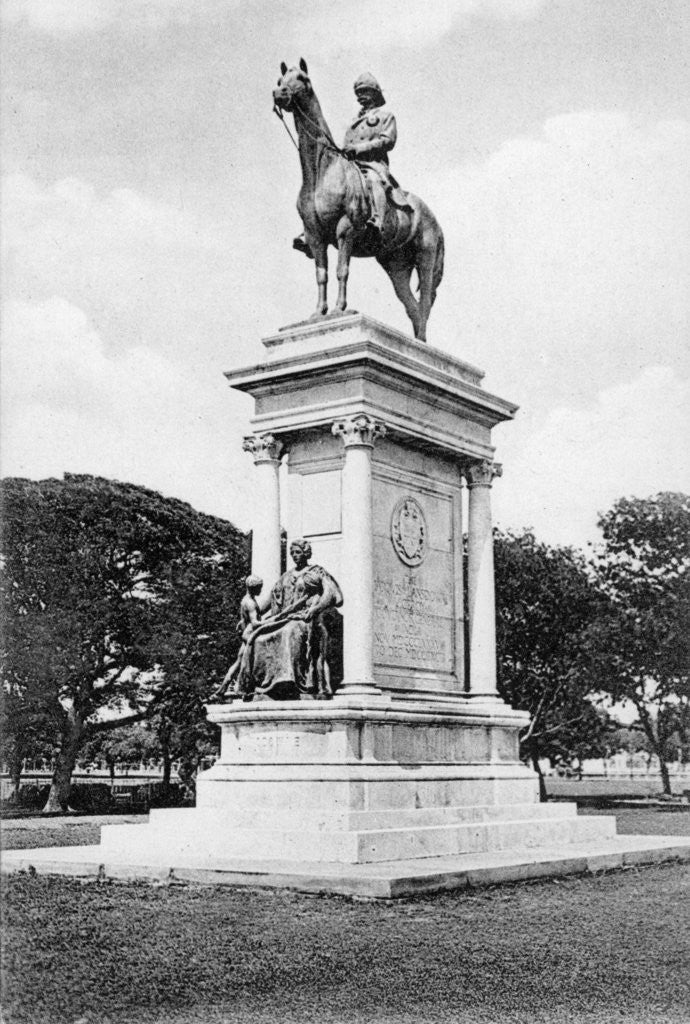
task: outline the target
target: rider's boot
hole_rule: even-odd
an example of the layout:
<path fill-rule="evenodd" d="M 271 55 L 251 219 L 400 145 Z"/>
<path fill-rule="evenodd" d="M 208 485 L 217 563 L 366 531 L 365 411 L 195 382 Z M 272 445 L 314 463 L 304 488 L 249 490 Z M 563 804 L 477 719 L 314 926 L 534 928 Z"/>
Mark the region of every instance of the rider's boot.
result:
<path fill-rule="evenodd" d="M 367 225 L 373 229 L 380 235 L 382 231 L 384 222 L 387 204 L 387 198 L 385 189 L 377 184 L 371 188 L 371 210 Z"/>

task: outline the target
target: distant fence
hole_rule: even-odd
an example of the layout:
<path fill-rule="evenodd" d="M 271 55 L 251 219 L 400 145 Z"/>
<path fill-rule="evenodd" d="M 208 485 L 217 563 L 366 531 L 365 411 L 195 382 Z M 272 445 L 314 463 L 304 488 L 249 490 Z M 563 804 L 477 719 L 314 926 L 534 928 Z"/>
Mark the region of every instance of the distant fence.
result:
<path fill-rule="evenodd" d="M 135 792 L 143 788 L 150 790 L 162 783 L 162 772 L 153 770 L 149 772 L 134 771 L 123 774 L 116 772 L 112 790 L 115 801 L 124 805 L 132 801 Z M 73 785 L 89 785 L 98 784 L 111 787 L 111 777 L 107 771 L 76 771 L 72 777 Z M 21 774 L 20 786 L 42 786 L 51 782 L 52 771 L 31 771 Z M 7 774 L 1 774 L 0 779 L 0 800 L 5 801 L 11 796 L 14 786 Z M 179 780 L 174 771 L 170 780 L 176 784 Z"/>

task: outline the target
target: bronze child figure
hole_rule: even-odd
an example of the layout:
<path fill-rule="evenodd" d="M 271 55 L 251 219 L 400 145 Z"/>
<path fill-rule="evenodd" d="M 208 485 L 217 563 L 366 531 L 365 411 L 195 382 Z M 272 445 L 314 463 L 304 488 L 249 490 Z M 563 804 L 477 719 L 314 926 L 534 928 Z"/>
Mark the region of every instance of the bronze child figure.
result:
<path fill-rule="evenodd" d="M 245 580 L 246 592 L 240 603 L 240 618 L 237 628 L 241 635 L 242 641 L 236 659 L 228 670 L 220 685 L 212 692 L 211 699 L 221 700 L 238 698 L 242 696 L 237 687 L 237 679 L 243 655 L 250 637 L 260 624 L 262 611 L 258 599 L 263 586 L 263 581 L 258 575 L 250 575 Z"/>

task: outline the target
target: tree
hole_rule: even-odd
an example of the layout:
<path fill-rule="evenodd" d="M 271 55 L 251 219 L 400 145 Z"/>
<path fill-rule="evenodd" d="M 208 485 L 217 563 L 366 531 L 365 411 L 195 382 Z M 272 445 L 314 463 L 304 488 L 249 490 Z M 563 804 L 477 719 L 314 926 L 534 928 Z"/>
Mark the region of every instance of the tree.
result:
<path fill-rule="evenodd" d="M 10 804 L 18 801 L 21 778 L 24 761 L 28 759 L 51 758 L 53 752 L 50 740 L 50 722 L 43 708 L 42 696 L 16 679 L 6 678 L 0 713 L 0 734 L 3 740 L 3 760 L 6 765 L 13 787 L 9 800 Z"/>
<path fill-rule="evenodd" d="M 71 777 L 81 745 L 92 736 L 148 717 L 167 700 L 169 690 L 193 682 L 196 702 L 221 677 L 235 646 L 234 625 L 247 565 L 248 539 L 228 522 L 196 512 L 190 505 L 137 486 L 94 477 L 65 475 L 64 480 L 31 481 L 11 478 L 0 483 L 4 527 L 1 547 L 4 572 L 0 598 L 6 628 L 0 658 L 4 688 L 37 698 L 58 752 L 46 810 L 64 810 L 68 804 Z M 206 585 L 211 584 L 208 601 L 203 596 Z"/>
<path fill-rule="evenodd" d="M 498 691 L 513 707 L 530 712 L 530 724 L 521 736 L 521 752 L 539 774 L 541 796 L 545 799 L 545 787 L 539 762 L 546 758 L 553 764 L 602 755 L 608 725 L 606 716 L 593 706 L 591 698 L 599 688 L 600 681 L 588 638 L 588 630 L 599 611 L 601 599 L 583 556 L 570 548 L 548 546 L 537 541 L 530 531 L 520 534 L 495 532 L 495 562 L 497 610 Z"/>
<path fill-rule="evenodd" d="M 161 753 L 161 748 L 155 733 L 147 727 L 148 723 L 135 723 L 128 726 L 121 726 L 108 732 L 96 732 L 91 739 L 86 741 L 80 749 L 80 763 L 95 761 L 105 765 L 110 772 L 111 792 L 115 783 L 115 769 L 117 764 L 141 763 L 146 760 L 159 760 Z"/>
<path fill-rule="evenodd" d="M 232 660 L 228 658 L 229 651 L 235 652 L 240 640 L 237 630 L 238 610 L 248 566 L 245 561 L 231 588 L 228 584 L 227 564 L 215 557 L 198 558 L 185 555 L 177 560 L 175 567 L 175 584 L 166 605 L 165 618 L 161 619 L 157 646 L 165 687 L 152 721 L 162 748 L 164 764 L 164 785 L 169 782 L 171 763 L 178 761 L 178 775 L 190 794 L 194 793 L 196 776 L 202 761 L 217 749 L 217 729 L 208 723 L 204 709 L 210 691 L 209 680 L 222 678 Z"/>
<path fill-rule="evenodd" d="M 666 492 L 646 499 L 622 498 L 598 520 L 605 540 L 595 563 L 600 584 L 608 599 L 607 611 L 595 628 L 596 641 L 603 659 L 607 680 L 606 688 L 613 700 L 631 700 L 652 750 L 658 756 L 664 793 L 671 795 L 671 788 L 667 762 L 686 740 L 690 703 L 690 495 Z"/>

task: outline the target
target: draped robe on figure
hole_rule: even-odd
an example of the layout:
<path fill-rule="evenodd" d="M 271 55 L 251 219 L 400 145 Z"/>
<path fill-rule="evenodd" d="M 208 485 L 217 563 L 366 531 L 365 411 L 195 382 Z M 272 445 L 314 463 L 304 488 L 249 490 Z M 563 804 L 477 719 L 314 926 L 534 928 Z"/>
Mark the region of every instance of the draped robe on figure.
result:
<path fill-rule="evenodd" d="M 335 579 L 322 566 L 308 565 L 301 570 L 291 569 L 282 575 L 272 590 L 269 618 L 261 624 L 248 641 L 240 667 L 239 690 L 246 695 L 253 693 L 277 699 L 298 699 L 302 693 L 313 693 L 316 689 L 315 658 L 319 645 L 323 643 L 323 630 L 337 635 L 340 617 L 334 606 L 342 603 L 342 595 Z M 305 617 L 315 601 L 325 596 L 329 603 L 308 622 Z M 284 615 L 276 620 L 271 621 L 273 617 Z M 295 605 L 299 606 L 293 611 L 289 610 Z"/>

